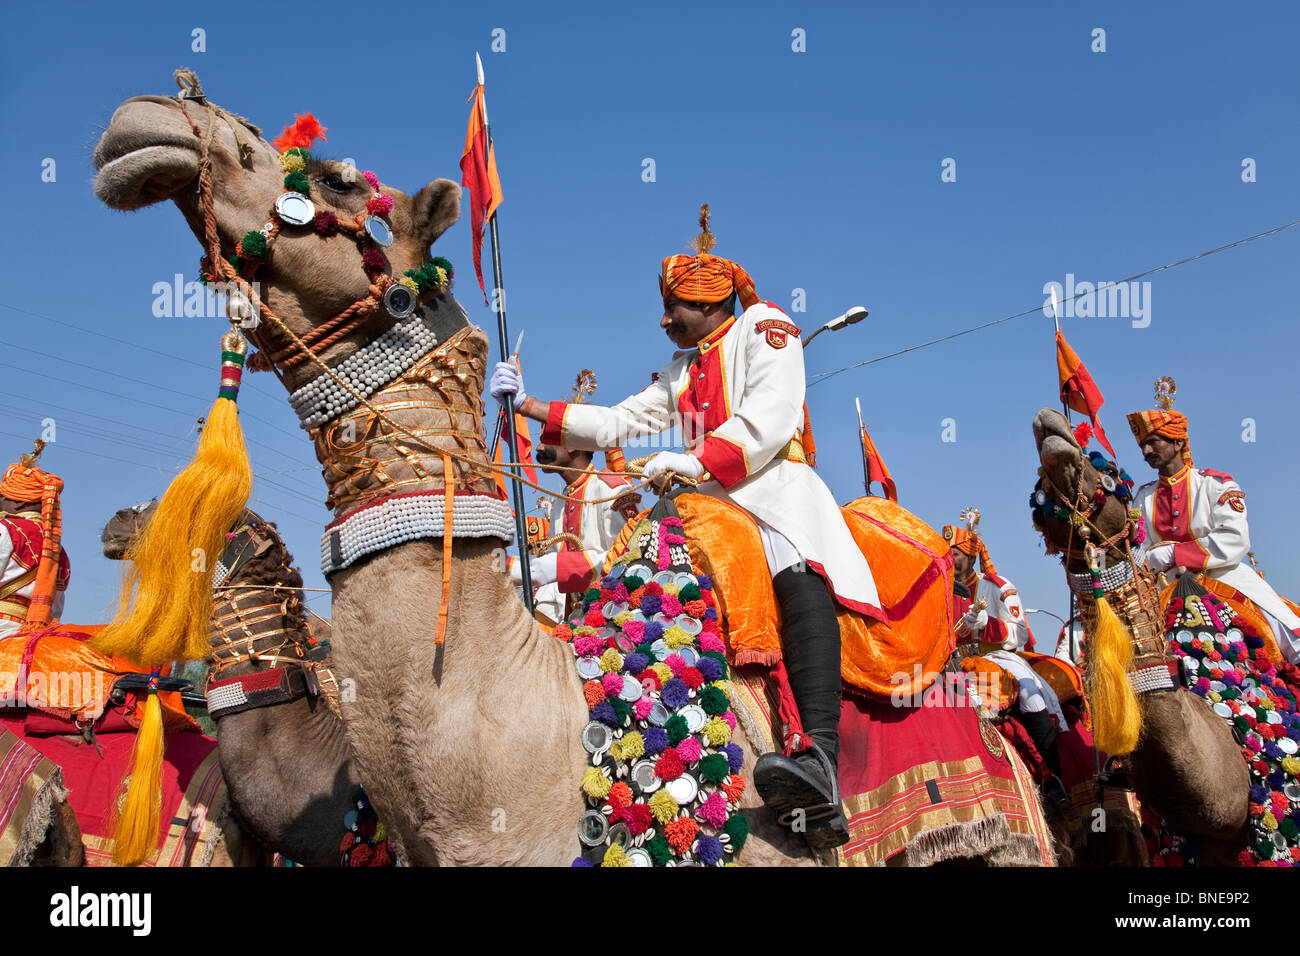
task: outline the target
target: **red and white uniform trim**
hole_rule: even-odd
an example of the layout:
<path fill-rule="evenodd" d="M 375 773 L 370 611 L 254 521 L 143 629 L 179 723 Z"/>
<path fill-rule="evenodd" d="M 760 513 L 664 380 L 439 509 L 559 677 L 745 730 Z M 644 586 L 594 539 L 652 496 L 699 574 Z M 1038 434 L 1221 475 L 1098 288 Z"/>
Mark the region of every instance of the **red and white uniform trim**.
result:
<path fill-rule="evenodd" d="M 7 516 L 0 520 L 0 593 L 4 593 L 18 579 L 35 571 L 40 562 L 43 538 L 40 522 L 27 517 Z M 27 609 L 34 592 L 34 574 L 28 582 L 0 599 L 0 638 L 16 633 L 22 622 L 13 618 L 27 616 L 17 614 L 17 605 Z M 56 577 L 56 591 L 51 607 L 51 620 L 61 617 L 65 601 L 65 594 L 70 578 L 70 562 L 65 549 L 60 548 L 59 566 Z"/>

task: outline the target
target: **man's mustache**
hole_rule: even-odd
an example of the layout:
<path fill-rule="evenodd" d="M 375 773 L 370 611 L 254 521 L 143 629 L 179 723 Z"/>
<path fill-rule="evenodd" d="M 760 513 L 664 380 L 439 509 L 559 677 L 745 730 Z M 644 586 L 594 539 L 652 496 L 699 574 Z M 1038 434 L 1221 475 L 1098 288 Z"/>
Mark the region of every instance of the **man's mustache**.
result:
<path fill-rule="evenodd" d="M 556 460 L 557 454 L 556 449 L 550 446 L 541 446 L 536 453 L 536 460 L 539 464 L 546 465 L 553 464 Z"/>

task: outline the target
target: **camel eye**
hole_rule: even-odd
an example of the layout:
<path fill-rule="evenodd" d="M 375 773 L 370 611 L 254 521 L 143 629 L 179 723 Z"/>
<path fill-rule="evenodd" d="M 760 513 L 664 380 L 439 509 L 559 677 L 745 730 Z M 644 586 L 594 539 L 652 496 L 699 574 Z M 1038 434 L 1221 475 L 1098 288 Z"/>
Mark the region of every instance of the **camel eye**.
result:
<path fill-rule="evenodd" d="M 350 181 L 344 178 L 343 174 L 338 172 L 331 172 L 324 175 L 319 181 L 324 187 L 338 193 L 347 193 L 353 191 L 356 187 L 355 181 Z"/>

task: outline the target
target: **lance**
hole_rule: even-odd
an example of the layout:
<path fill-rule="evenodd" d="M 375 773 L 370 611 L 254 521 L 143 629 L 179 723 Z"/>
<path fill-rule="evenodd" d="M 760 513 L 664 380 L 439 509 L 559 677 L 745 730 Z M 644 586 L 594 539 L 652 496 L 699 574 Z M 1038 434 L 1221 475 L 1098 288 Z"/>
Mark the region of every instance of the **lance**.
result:
<path fill-rule="evenodd" d="M 515 466 L 509 470 L 519 479 L 512 483 L 512 493 L 524 604 L 530 615 L 534 613 L 534 605 L 530 569 L 528 559 L 526 525 L 521 466 Z M 497 317 L 500 353 L 504 360 L 508 353 L 508 332 L 501 264 L 497 212 L 493 211 L 489 221 L 494 283 L 494 304 Z M 504 406 L 505 431 L 513 457 L 518 447 L 513 396 L 506 395 Z M 479 98 L 487 155 L 491 156 L 492 140 L 486 107 L 485 93 L 481 92 Z M 477 80 L 481 91 L 485 89 L 485 78 L 481 58 L 476 51 Z"/>
<path fill-rule="evenodd" d="M 864 476 L 864 490 L 870 496 L 870 481 L 865 440 L 865 427 L 861 411 L 860 398 L 855 397 L 855 402 L 859 424 L 859 440 L 862 457 Z"/>
<path fill-rule="evenodd" d="M 503 406 L 499 411 L 495 425 L 489 455 L 489 460 L 495 460 L 505 420 L 505 411 Z M 516 341 L 515 347 L 510 359 L 518 365 L 518 358 L 524 333 L 522 329 Z"/>

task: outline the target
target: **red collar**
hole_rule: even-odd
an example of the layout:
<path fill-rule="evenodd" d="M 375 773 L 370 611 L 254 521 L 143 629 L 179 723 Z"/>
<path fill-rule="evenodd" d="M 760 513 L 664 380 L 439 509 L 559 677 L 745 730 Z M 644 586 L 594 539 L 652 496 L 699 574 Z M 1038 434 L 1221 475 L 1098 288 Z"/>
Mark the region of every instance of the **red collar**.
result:
<path fill-rule="evenodd" d="M 586 483 L 594 473 L 595 467 L 593 461 L 581 475 L 566 487 L 566 495 L 574 496 L 584 488 Z"/>
<path fill-rule="evenodd" d="M 1169 487 L 1179 483 L 1186 479 L 1191 470 L 1191 466 L 1185 464 L 1180 471 L 1173 476 L 1168 478 L 1162 475 L 1158 478 L 1161 486 Z"/>

